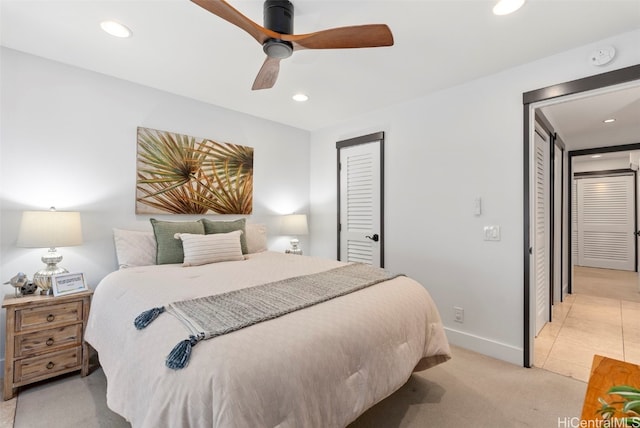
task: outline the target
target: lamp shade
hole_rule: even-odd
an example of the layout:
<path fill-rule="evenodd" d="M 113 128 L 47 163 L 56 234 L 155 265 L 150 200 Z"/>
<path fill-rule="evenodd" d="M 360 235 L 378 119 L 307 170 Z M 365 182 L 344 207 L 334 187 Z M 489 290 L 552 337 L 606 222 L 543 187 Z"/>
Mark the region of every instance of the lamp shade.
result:
<path fill-rule="evenodd" d="M 82 239 L 80 212 L 52 211 L 24 211 L 22 217 L 17 242 L 17 246 L 31 248 L 51 248 L 82 245 Z"/>
<path fill-rule="evenodd" d="M 281 225 L 281 233 L 284 235 L 307 235 L 308 233 L 307 216 L 304 214 L 294 214 L 290 215 L 287 215 L 283 217 Z"/>

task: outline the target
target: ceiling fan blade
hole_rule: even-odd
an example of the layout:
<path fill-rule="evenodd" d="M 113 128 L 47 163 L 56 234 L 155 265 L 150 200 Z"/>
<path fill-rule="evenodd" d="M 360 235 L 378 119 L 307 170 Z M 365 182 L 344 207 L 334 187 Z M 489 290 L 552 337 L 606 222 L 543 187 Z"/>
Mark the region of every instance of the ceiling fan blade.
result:
<path fill-rule="evenodd" d="M 326 49 L 359 48 L 389 46 L 394 44 L 393 36 L 388 26 L 384 24 L 371 24 L 366 25 L 342 27 L 330 29 L 308 34 L 294 35 L 281 34 L 279 35 L 282 40 L 289 41 L 294 44 L 294 50 L 307 49 Z"/>
<path fill-rule="evenodd" d="M 277 38 L 279 34 L 261 26 L 248 18 L 223 0 L 190 0 L 194 3 L 208 11 L 233 24 L 247 32 L 262 45 L 268 38 Z"/>
<path fill-rule="evenodd" d="M 280 59 L 267 56 L 252 86 L 252 90 L 268 89 L 273 87 L 276 82 L 279 73 L 279 69 Z"/>

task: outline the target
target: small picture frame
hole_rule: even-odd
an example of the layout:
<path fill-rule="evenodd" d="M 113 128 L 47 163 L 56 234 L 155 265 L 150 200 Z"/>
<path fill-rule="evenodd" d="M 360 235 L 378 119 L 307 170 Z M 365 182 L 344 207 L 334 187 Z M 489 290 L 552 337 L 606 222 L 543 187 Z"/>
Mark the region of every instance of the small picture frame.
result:
<path fill-rule="evenodd" d="M 88 290 L 83 273 L 66 273 L 64 274 L 56 275 L 52 277 L 52 287 L 54 296 L 59 296 L 76 293 Z"/>

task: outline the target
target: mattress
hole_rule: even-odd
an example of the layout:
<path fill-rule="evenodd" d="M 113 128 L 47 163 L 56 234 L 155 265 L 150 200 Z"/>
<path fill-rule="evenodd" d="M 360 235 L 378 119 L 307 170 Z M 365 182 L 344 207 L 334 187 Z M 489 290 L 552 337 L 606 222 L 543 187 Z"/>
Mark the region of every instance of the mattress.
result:
<path fill-rule="evenodd" d="M 321 272 L 343 265 L 340 261 L 270 252 L 247 255 L 246 260 L 187 267 L 180 265 L 158 265 L 129 268 L 110 273 L 96 286 L 84 339 L 96 349 L 107 380 L 107 405 L 136 427 L 345 427 L 369 408 L 401 387 L 414 371 L 427 369 L 450 358 L 449 347 L 437 309 L 425 287 L 409 277 L 401 276 L 313 306 L 221 336 L 199 342 L 193 349 L 188 366 L 175 371 L 165 366 L 165 359 L 173 347 L 188 336 L 186 327 L 166 312 L 143 330 L 136 330 L 132 321 L 143 311 L 177 301 L 213 295 L 293 277 Z"/>

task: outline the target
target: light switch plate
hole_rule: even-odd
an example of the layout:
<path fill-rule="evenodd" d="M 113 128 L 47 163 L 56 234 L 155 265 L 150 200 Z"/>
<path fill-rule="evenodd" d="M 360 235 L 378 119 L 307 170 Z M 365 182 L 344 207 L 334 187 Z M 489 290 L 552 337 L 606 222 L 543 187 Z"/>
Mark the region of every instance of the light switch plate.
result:
<path fill-rule="evenodd" d="M 484 227 L 484 240 L 487 241 L 500 241 L 501 239 L 501 235 L 500 226 L 496 225 L 490 225 Z"/>
<path fill-rule="evenodd" d="M 482 212 L 482 200 L 480 197 L 476 197 L 474 200 L 474 215 L 476 216 L 480 216 Z"/>

